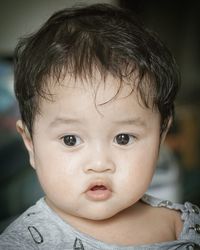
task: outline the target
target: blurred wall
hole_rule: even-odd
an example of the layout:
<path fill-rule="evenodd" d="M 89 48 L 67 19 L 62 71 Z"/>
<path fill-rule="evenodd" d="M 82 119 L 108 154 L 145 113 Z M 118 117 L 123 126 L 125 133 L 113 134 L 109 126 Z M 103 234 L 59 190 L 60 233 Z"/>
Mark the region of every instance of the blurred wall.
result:
<path fill-rule="evenodd" d="M 200 10 L 200 1 L 190 0 L 192 1 L 184 0 L 121 0 L 120 5 L 129 9 L 136 13 L 147 26 L 157 32 L 164 42 L 168 45 L 176 59 L 181 72 L 182 82 L 182 87 L 179 96 L 181 103 L 187 103 L 196 101 L 200 102 L 200 77 L 199 73 L 200 67 L 200 20 L 199 16 Z"/>
<path fill-rule="evenodd" d="M 54 12 L 65 7 L 69 7 L 75 5 L 80 4 L 103 3 L 101 2 L 116 4 L 118 0 L 78 0 L 80 1 L 74 0 L 19 0 L 15 1 L 11 0 L 1 0 L 0 3 L 0 56 L 11 56 L 18 39 L 20 37 L 28 33 L 32 32 L 36 29 Z"/>

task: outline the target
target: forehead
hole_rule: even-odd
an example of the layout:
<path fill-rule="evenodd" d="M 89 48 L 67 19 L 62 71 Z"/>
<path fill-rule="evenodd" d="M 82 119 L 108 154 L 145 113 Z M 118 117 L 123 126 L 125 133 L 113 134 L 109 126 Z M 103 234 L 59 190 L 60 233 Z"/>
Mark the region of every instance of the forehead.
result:
<path fill-rule="evenodd" d="M 77 78 L 75 79 L 72 77 L 67 76 L 61 81 L 57 84 L 51 80 L 49 87 L 49 91 L 51 94 L 51 100 L 42 99 L 40 105 L 40 113 L 44 117 L 49 115 L 49 117 L 53 118 L 53 116 L 62 116 L 69 115 L 85 117 L 87 112 L 91 112 L 91 116 L 96 113 L 102 115 L 111 120 L 117 116 L 128 117 L 134 115 L 141 116 L 146 116 L 147 119 L 151 117 L 152 113 L 158 113 L 144 106 L 141 101 L 137 92 L 137 82 L 134 82 L 135 86 L 128 82 L 124 82 L 120 81 L 111 75 L 107 75 L 107 77 L 103 78 L 97 75 L 97 76 L 89 80 Z"/>
<path fill-rule="evenodd" d="M 47 131 L 53 129 L 54 131 L 62 129 L 71 124 L 71 128 L 75 129 L 79 128 L 90 131 L 100 131 L 104 132 L 112 130 L 118 126 L 135 126 L 149 130 L 153 128 L 159 131 L 160 121 L 160 114 L 156 111 L 141 105 L 139 102 L 138 97 L 136 92 L 132 90 L 131 86 L 123 83 L 122 87 L 119 89 L 118 82 L 111 76 L 106 78 L 105 82 L 98 81 L 94 84 L 90 82 L 84 82 L 80 79 L 69 79 L 67 77 L 58 85 L 51 85 L 52 100 L 42 100 L 40 104 L 40 113 L 37 114 L 34 121 L 34 133 L 36 134 L 40 131 Z"/>
<path fill-rule="evenodd" d="M 134 72 L 130 78 L 118 79 L 120 78 L 115 77 L 110 74 L 102 75 L 97 71 L 89 77 L 80 77 L 74 78 L 74 76 L 67 74 L 63 77 L 58 80 L 52 78 L 48 80 L 47 84 L 48 88 L 48 93 L 49 91 L 51 98 L 48 100 L 55 102 L 59 99 L 61 95 L 71 95 L 72 92 L 76 92 L 83 95 L 87 93 L 93 99 L 96 106 L 102 105 L 115 100 L 128 97 L 130 95 L 132 95 L 132 98 L 136 98 L 138 102 L 142 105 L 141 95 L 138 91 L 137 87 L 140 82 L 137 72 Z M 150 92 L 148 84 L 144 84 L 146 85 L 144 92 Z M 143 82 L 144 81 L 150 81 L 144 78 Z"/>

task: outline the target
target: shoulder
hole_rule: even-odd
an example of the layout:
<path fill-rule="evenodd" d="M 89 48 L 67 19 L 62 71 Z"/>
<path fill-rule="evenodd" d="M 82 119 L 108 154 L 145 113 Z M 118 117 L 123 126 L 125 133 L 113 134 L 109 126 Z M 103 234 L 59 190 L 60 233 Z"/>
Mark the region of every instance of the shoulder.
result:
<path fill-rule="evenodd" d="M 145 195 L 142 199 L 143 202 L 149 205 L 150 205 L 151 209 L 155 215 L 158 219 L 162 219 L 171 230 L 174 231 L 175 236 L 177 241 L 188 241 L 196 244 L 200 247 L 200 209 L 195 205 L 189 202 L 185 202 L 184 204 L 175 203 L 167 200 L 163 200 L 153 197 L 149 195 Z M 158 209 L 153 209 L 156 208 Z"/>
<path fill-rule="evenodd" d="M 41 201 L 40 201 L 35 205 L 33 206 L 28 209 L 22 214 L 13 222 L 8 226 L 0 236 L 0 249 L 13 249 L 14 246 L 16 250 L 17 249 L 35 249 L 35 244 L 33 236 L 35 235 L 35 239 L 39 242 L 40 241 L 42 241 L 42 237 L 38 231 L 37 232 L 37 227 L 33 226 L 34 225 L 33 220 L 36 222 L 37 220 L 37 224 L 42 223 L 40 219 L 44 217 L 45 212 L 41 210 L 40 205 L 41 207 Z"/>
<path fill-rule="evenodd" d="M 27 210 L 11 224 L 5 230 L 0 237 L 0 249 L 12 250 L 14 249 L 19 250 L 23 250 L 31 249 L 29 250 L 38 249 L 64 249 L 69 246 L 69 249 L 72 249 L 71 245 L 73 244 L 72 238 L 74 237 L 74 233 L 70 225 L 65 222 L 56 214 L 50 209 L 42 197 L 34 206 L 33 206 Z M 64 237 L 67 235 L 69 237 Z"/>

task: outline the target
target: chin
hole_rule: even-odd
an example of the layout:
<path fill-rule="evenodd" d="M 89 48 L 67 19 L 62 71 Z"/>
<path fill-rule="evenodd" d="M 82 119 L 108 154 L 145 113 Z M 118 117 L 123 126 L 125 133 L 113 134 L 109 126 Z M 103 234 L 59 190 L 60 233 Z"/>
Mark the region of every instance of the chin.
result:
<path fill-rule="evenodd" d="M 91 213 L 84 216 L 83 217 L 87 219 L 97 221 L 101 221 L 109 219 L 119 213 L 121 211 L 104 211 L 106 212 L 100 211 L 101 212 L 97 211 L 99 212 L 95 211 L 97 212 L 94 211 L 94 213 Z"/>
<path fill-rule="evenodd" d="M 96 221 L 101 221 L 106 220 L 112 217 L 112 216 L 109 215 L 105 216 L 100 215 L 96 216 L 93 216 L 89 219 Z"/>

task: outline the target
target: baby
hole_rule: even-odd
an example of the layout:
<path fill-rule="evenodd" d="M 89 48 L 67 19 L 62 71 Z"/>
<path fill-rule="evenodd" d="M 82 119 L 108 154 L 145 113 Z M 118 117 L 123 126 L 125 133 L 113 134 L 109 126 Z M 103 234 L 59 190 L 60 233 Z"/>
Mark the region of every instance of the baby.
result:
<path fill-rule="evenodd" d="M 17 129 L 23 139 L 29 154 L 30 163 L 35 170 L 45 194 L 35 205 L 26 211 L 4 231 L 0 238 L 0 249 L 81 249 L 90 250 L 99 249 L 114 250 L 161 249 L 200 249 L 200 225 L 199 208 L 188 202 L 183 205 L 158 199 L 145 194 L 154 173 L 160 147 L 173 120 L 174 101 L 179 85 L 179 76 L 174 59 L 163 43 L 151 32 L 146 30 L 128 11 L 105 4 L 98 4 L 84 7 L 65 9 L 56 13 L 34 34 L 21 40 L 16 48 L 15 63 L 15 91 L 19 104 L 22 119 L 17 122 Z"/>

